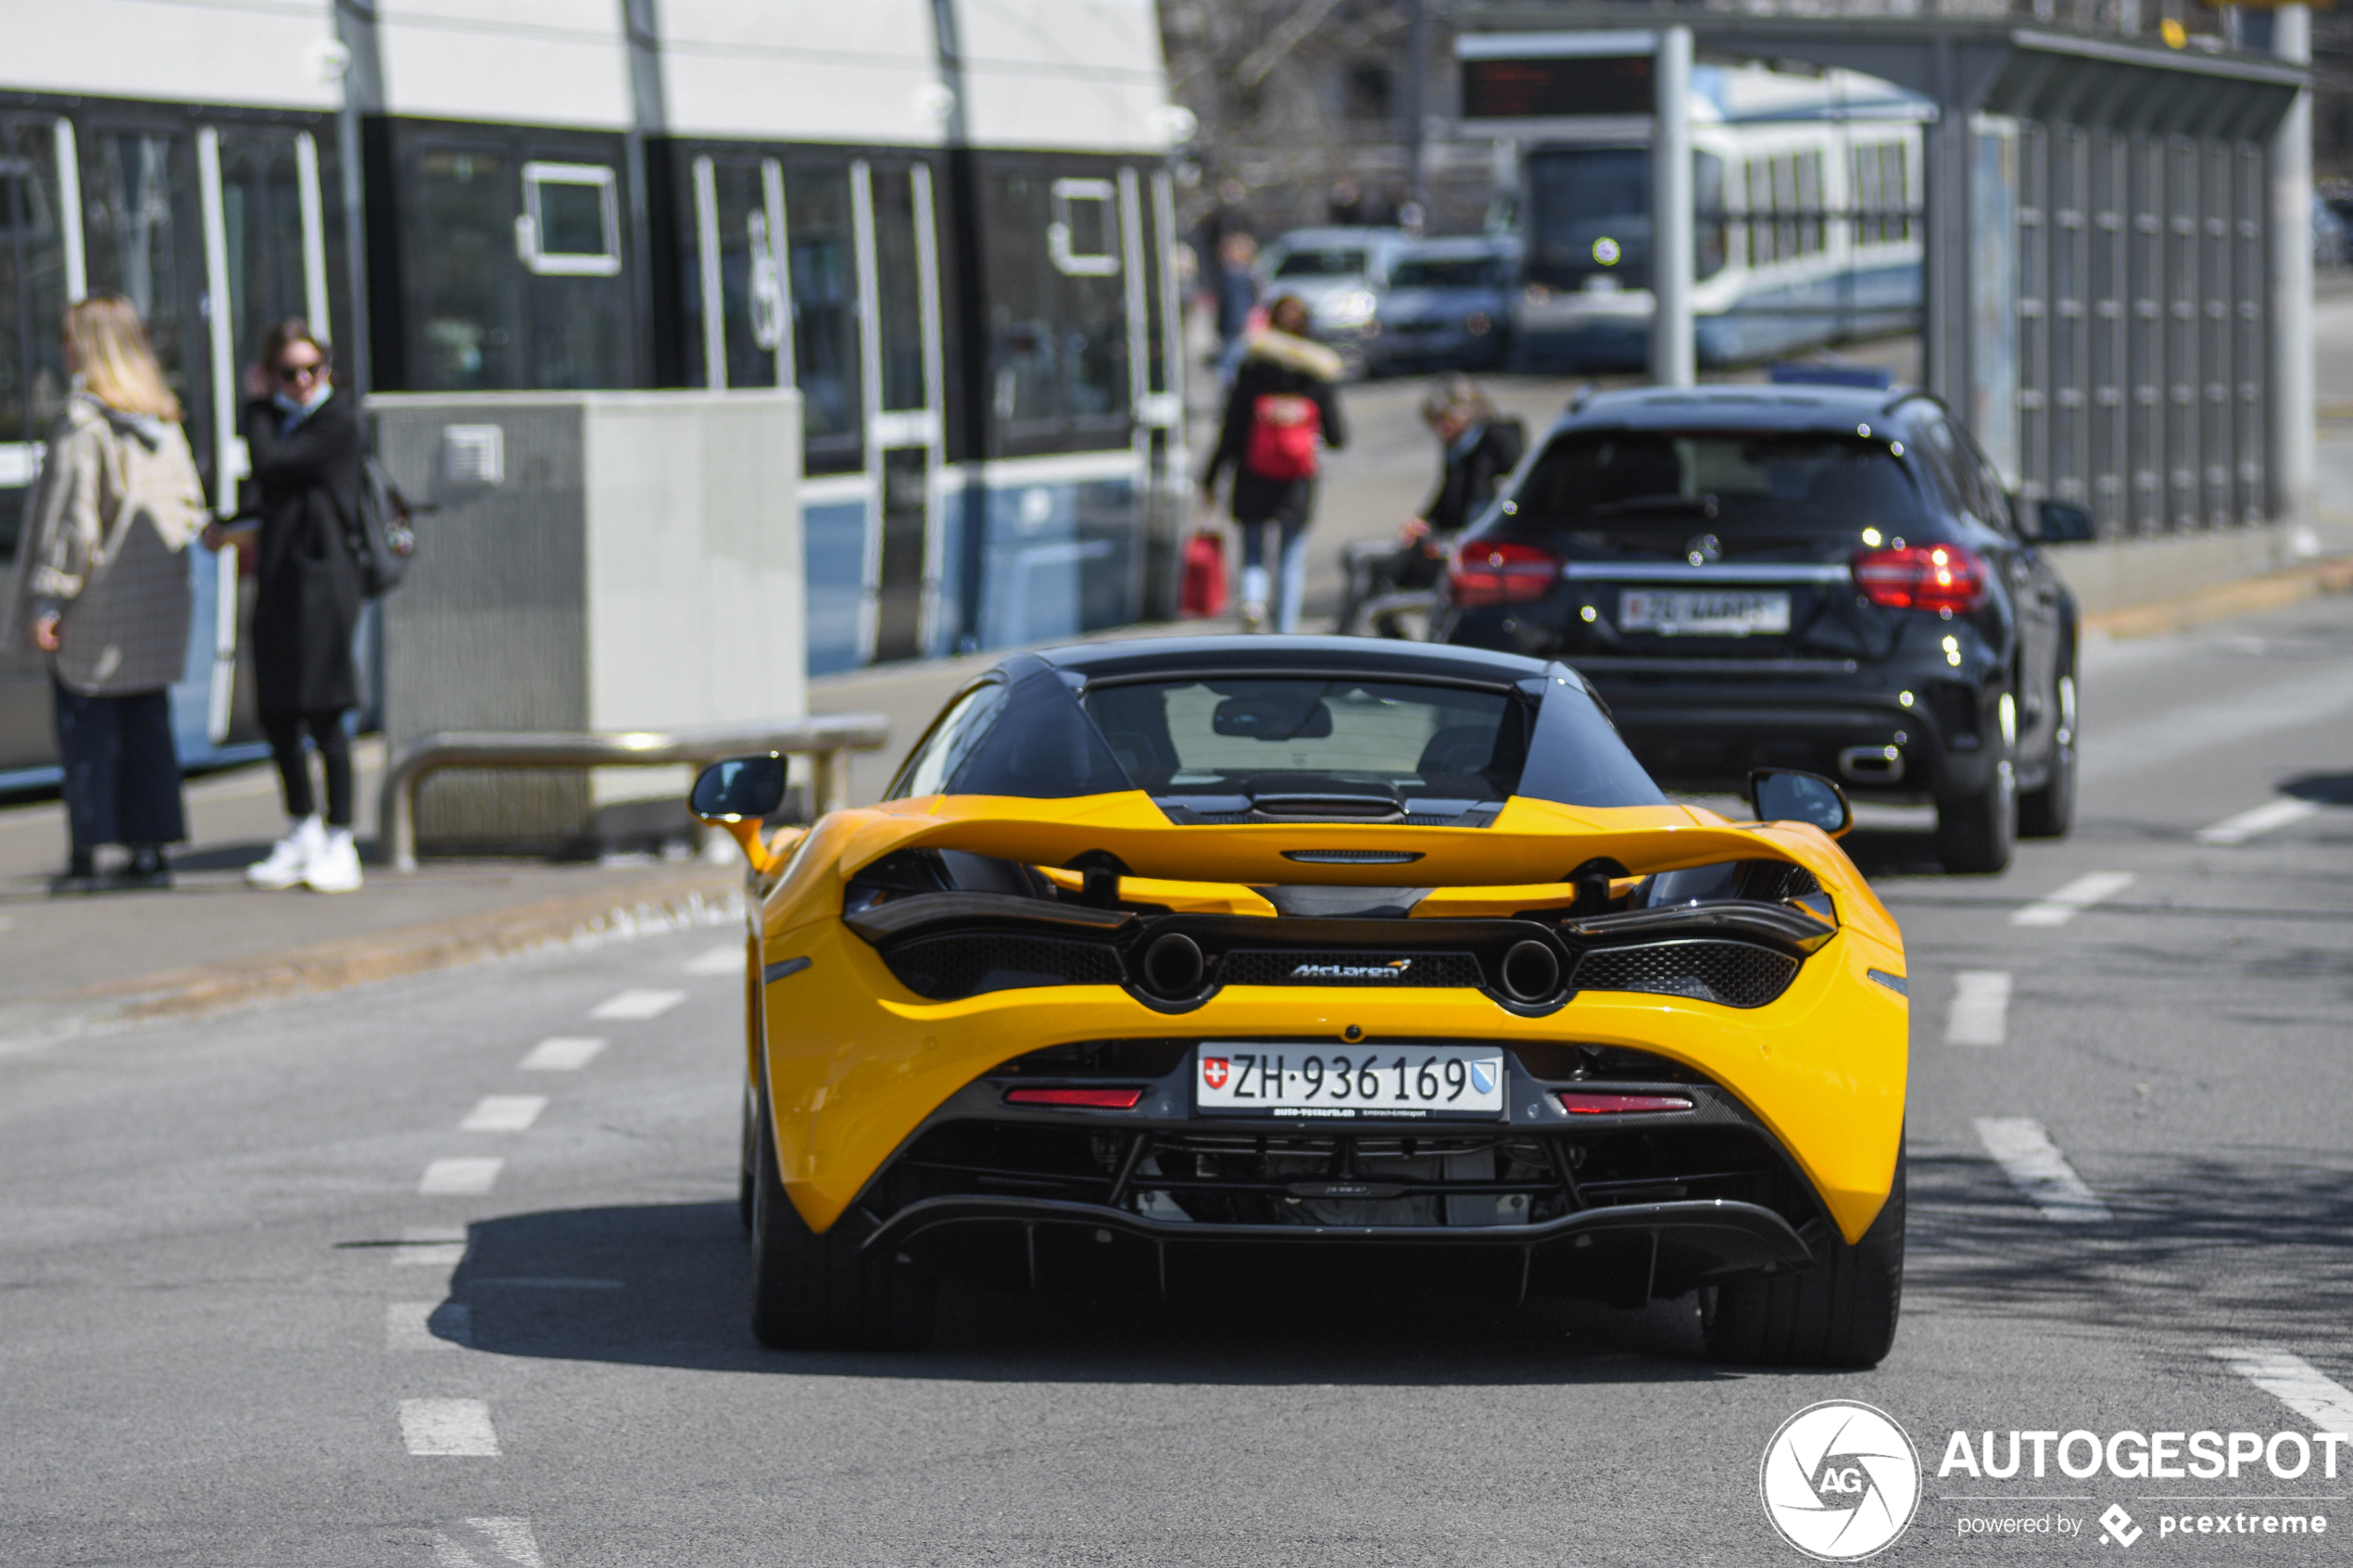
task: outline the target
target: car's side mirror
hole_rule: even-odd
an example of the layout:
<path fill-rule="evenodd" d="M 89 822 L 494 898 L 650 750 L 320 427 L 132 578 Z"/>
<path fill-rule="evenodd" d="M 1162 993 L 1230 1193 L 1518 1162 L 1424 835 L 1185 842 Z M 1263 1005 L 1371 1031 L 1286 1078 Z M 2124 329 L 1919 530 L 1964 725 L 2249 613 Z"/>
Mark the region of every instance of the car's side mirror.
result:
<path fill-rule="evenodd" d="M 765 871 L 770 860 L 761 835 L 762 820 L 779 809 L 785 800 L 788 770 L 785 758 L 775 752 L 725 759 L 707 766 L 698 777 L 690 794 L 689 809 L 705 825 L 724 829 L 739 843 L 755 870 Z"/>
<path fill-rule="evenodd" d="M 1749 774 L 1749 796 L 1756 817 L 1759 822 L 1796 821 L 1814 825 L 1833 837 L 1841 836 L 1852 827 L 1853 816 L 1850 804 L 1839 784 L 1822 775 L 1792 770 L 1759 770 Z"/>
<path fill-rule="evenodd" d="M 2033 510 L 2036 525 L 2036 542 L 2047 545 L 2086 543 L 2095 540 L 2097 533 L 2095 521 L 2089 508 L 2070 502 L 2044 499 L 2034 503 Z"/>

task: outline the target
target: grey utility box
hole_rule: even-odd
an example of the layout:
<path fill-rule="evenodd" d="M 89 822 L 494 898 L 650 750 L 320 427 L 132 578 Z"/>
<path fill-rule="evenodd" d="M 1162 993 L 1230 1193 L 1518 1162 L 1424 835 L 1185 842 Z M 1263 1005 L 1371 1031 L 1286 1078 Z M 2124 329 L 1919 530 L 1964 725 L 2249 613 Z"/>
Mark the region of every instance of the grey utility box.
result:
<path fill-rule="evenodd" d="M 416 518 L 417 549 L 402 584 L 383 600 L 384 733 L 393 750 L 437 731 L 661 731 L 798 717 L 805 711 L 804 574 L 799 502 L 800 400 L 795 392 L 383 395 L 371 399 L 378 457 L 409 499 L 434 508 Z M 597 773 L 453 771 L 431 779 L 418 801 L 420 843 L 449 849 L 585 847 L 686 829 L 681 770 L 617 769 Z"/>

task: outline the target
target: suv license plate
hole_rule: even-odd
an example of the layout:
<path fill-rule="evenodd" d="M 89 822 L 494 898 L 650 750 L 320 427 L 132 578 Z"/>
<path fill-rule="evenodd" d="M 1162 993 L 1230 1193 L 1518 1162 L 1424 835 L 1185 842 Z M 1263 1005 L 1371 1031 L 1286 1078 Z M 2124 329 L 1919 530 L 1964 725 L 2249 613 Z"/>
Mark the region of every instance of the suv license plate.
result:
<path fill-rule="evenodd" d="M 1739 636 L 1788 633 L 1791 623 L 1790 596 L 1785 593 L 1628 590 L 1620 595 L 1618 623 L 1622 631 L 1649 631 L 1661 635 Z"/>
<path fill-rule="evenodd" d="M 1305 1121 L 1500 1119 L 1504 1112 L 1505 1073 L 1502 1047 L 1479 1046 L 1427 1046 L 1325 1049 L 1296 1045 L 1239 1043 L 1197 1048 L 1194 1106 L 1202 1115 L 1245 1115 Z"/>

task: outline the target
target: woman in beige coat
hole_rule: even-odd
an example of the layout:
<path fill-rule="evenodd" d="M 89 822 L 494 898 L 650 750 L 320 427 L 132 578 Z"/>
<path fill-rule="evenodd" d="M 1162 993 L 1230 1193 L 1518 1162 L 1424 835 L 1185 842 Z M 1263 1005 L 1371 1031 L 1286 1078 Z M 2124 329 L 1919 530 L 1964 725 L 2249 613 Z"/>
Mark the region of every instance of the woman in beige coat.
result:
<path fill-rule="evenodd" d="M 186 837 L 168 690 L 185 665 L 191 608 L 188 547 L 205 522 L 202 487 L 180 421 L 181 408 L 163 380 L 132 304 L 119 295 L 93 295 L 70 307 L 66 322 L 65 355 L 78 385 L 48 439 L 41 472 L 27 505 L 9 624 L 51 659 L 56 725 L 70 835 L 69 866 L 52 889 L 78 892 L 170 884 L 162 847 Z M 107 843 L 124 845 L 132 854 L 127 869 L 103 880 L 96 873 L 94 850 Z"/>

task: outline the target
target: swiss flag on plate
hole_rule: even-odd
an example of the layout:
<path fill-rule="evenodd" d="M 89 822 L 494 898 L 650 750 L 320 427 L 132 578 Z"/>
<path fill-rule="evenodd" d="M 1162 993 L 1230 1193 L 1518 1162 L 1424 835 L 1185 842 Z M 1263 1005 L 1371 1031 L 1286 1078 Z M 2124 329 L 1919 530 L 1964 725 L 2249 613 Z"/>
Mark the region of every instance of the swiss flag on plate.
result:
<path fill-rule="evenodd" d="M 1202 1060 L 1202 1069 L 1204 1081 L 1211 1089 L 1223 1089 L 1230 1073 L 1228 1060 L 1224 1058 L 1206 1058 Z"/>

